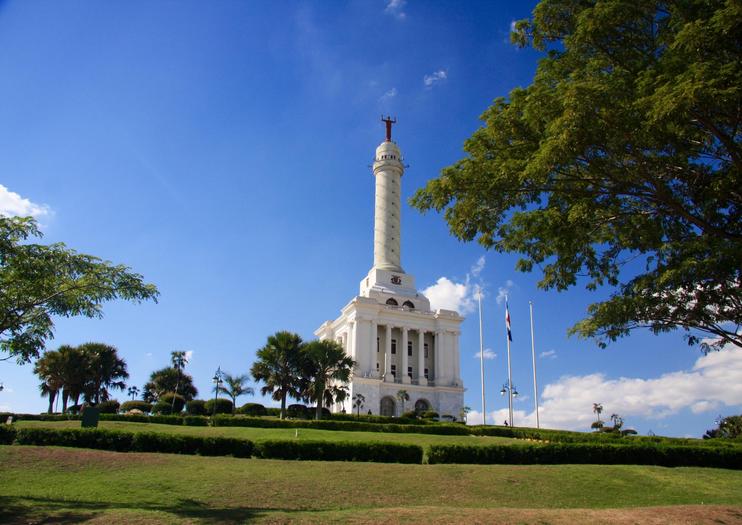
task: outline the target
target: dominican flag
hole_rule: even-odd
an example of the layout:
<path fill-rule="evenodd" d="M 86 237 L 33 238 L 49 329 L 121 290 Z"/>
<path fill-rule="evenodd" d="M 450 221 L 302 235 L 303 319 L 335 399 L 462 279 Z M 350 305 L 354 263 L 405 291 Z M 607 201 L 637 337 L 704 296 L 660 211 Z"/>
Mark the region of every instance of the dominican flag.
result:
<path fill-rule="evenodd" d="M 506 322 L 506 328 L 507 332 L 508 340 L 512 342 L 511 325 L 509 310 L 507 300 L 506 303 L 506 314 L 505 318 Z"/>

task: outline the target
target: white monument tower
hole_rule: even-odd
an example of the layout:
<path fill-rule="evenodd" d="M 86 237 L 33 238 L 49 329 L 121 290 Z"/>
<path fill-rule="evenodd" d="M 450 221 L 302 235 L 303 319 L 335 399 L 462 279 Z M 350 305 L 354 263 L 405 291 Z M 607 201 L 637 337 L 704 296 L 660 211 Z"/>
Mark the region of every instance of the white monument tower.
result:
<path fill-rule="evenodd" d="M 352 411 L 352 396 L 358 392 L 366 398 L 361 412 L 385 415 L 401 415 L 402 411 L 397 395 L 398 390 L 405 390 L 410 398 L 403 410 L 433 410 L 444 416 L 459 418 L 463 402 L 463 385 L 460 377 L 459 328 L 463 319 L 457 312 L 445 310 L 431 311 L 429 300 L 416 289 L 414 277 L 401 268 L 401 179 L 405 169 L 399 147 L 391 139 L 392 119 L 386 117 L 386 140 L 377 147 L 373 169 L 375 181 L 374 265 L 360 284 L 360 293 L 345 306 L 336 320 L 324 322 L 314 333 L 321 339 L 335 339 L 357 363 L 350 385 L 350 393 L 345 401 L 333 407 L 333 411 Z"/>

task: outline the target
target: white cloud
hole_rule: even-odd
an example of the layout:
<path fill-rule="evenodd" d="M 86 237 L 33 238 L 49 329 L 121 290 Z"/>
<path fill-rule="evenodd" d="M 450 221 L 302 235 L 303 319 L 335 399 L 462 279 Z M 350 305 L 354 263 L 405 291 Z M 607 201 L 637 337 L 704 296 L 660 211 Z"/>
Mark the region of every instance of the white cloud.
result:
<path fill-rule="evenodd" d="M 484 360 L 485 359 L 491 360 L 494 359 L 498 356 L 497 355 L 492 349 L 488 348 L 486 348 L 483 353 Z M 475 352 L 477 353 L 473 356 L 477 359 L 481 358 L 480 357 L 480 353 L 482 352 Z"/>
<path fill-rule="evenodd" d="M 52 212 L 50 207 L 44 204 L 37 204 L 26 198 L 21 197 L 18 193 L 13 192 L 0 183 L 0 215 L 9 216 L 32 216 L 36 218 L 50 215 Z"/>
<path fill-rule="evenodd" d="M 440 277 L 436 283 L 421 291 L 430 301 L 432 310 L 442 309 L 458 311 L 462 316 L 475 310 L 475 304 L 472 298 L 472 287 L 468 282 L 464 283 L 456 283 L 445 277 Z"/>
<path fill-rule="evenodd" d="M 516 22 L 515 20 L 511 20 L 509 27 L 510 32 L 514 32 L 516 28 Z"/>
<path fill-rule="evenodd" d="M 424 75 L 423 82 L 426 88 L 430 89 L 439 83 L 447 79 L 447 70 L 440 69 L 428 75 Z"/>
<path fill-rule="evenodd" d="M 617 413 L 625 418 L 627 427 L 631 427 L 631 418 L 663 419 L 687 409 L 697 414 L 717 411 L 725 406 L 739 408 L 742 403 L 742 353 L 728 345 L 725 349 L 699 357 L 691 370 L 665 373 L 658 377 L 648 379 L 624 377 L 612 379 L 601 373 L 578 376 L 564 376 L 554 383 L 546 385 L 541 396 L 540 409 L 540 420 L 543 427 L 566 429 L 587 430 L 595 418 L 592 408 L 593 403 L 602 403 L 605 414 Z M 535 426 L 535 413 L 517 412 L 515 418 L 516 426 Z M 497 421 L 502 419 L 502 411 L 496 411 L 491 415 Z"/>
<path fill-rule="evenodd" d="M 554 349 L 542 352 L 539 354 L 539 358 L 547 358 L 556 359 L 557 355 L 558 354 L 557 353 Z"/>
<path fill-rule="evenodd" d="M 470 272 L 473 278 L 478 278 L 485 266 L 486 260 L 483 254 L 476 262 L 472 267 Z"/>
<path fill-rule="evenodd" d="M 406 0 L 389 0 L 385 8 L 384 12 L 400 20 L 406 19 L 406 12 L 403 10 L 406 4 Z"/>
<path fill-rule="evenodd" d="M 191 362 L 194 352 L 195 351 L 190 350 L 185 352 L 186 361 Z"/>
<path fill-rule="evenodd" d="M 476 306 L 477 294 L 481 293 L 483 298 L 484 296 L 481 283 L 472 283 L 472 278 L 478 279 L 486 264 L 486 259 L 483 254 L 474 264 L 466 275 L 463 282 L 456 282 L 446 277 L 440 277 L 436 283 L 421 291 L 430 301 L 432 310 L 444 309 L 457 311 L 461 315 L 466 315 L 476 310 Z"/>
<path fill-rule="evenodd" d="M 496 301 L 499 306 L 504 303 L 507 297 L 511 292 L 515 285 L 512 280 L 507 280 L 504 286 L 498 288 L 498 293 L 496 297 Z"/>
<path fill-rule="evenodd" d="M 154 355 L 151 352 L 147 352 L 145 355 L 146 357 L 150 358 Z"/>
<path fill-rule="evenodd" d="M 387 91 L 380 97 L 380 101 L 385 102 L 397 96 L 398 91 L 397 91 L 396 87 L 393 87 Z"/>

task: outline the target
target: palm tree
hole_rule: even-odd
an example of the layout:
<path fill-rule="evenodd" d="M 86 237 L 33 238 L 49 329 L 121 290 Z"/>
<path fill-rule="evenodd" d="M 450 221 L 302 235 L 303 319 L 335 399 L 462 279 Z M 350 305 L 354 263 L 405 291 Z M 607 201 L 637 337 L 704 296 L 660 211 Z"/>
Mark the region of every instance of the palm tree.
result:
<path fill-rule="evenodd" d="M 172 351 L 171 354 L 171 362 L 173 366 L 176 370 L 178 379 L 177 379 L 174 393 L 177 394 L 173 398 L 171 413 L 174 413 L 174 407 L 177 396 L 183 369 L 188 362 L 188 358 L 186 352 L 180 351 Z"/>
<path fill-rule="evenodd" d="M 130 386 L 127 391 L 127 395 L 131 396 L 132 401 L 133 400 L 138 396 L 140 392 L 138 388 L 139 387 L 134 386 Z"/>
<path fill-rule="evenodd" d="M 42 396 L 48 396 L 49 402 L 48 413 L 53 414 L 54 402 L 60 389 L 63 389 L 63 364 L 62 357 L 58 351 L 49 351 L 36 361 L 34 368 L 34 372 L 38 375 L 42 382 L 39 386 Z"/>
<path fill-rule="evenodd" d="M 82 394 L 89 376 L 91 368 L 89 364 L 86 356 L 79 348 L 68 345 L 62 345 L 58 350 L 63 363 L 63 387 L 62 396 L 63 412 L 67 411 L 68 400 L 72 399 L 74 405 L 78 404 L 80 395 Z"/>
<path fill-rule="evenodd" d="M 468 414 L 471 410 L 472 409 L 468 406 L 463 406 L 460 412 L 460 417 L 463 422 L 466 422 Z"/>
<path fill-rule="evenodd" d="M 404 414 L 404 410 L 405 402 L 409 401 L 410 397 L 407 391 L 403 389 L 397 392 L 396 396 L 399 401 L 400 401 L 402 410 L 401 411 L 402 414 Z"/>
<path fill-rule="evenodd" d="M 601 412 L 602 414 L 603 408 L 602 404 L 598 403 L 593 403 L 593 412 L 597 414 L 597 421 L 601 423 L 600 417 Z"/>
<path fill-rule="evenodd" d="M 361 416 L 360 415 L 360 411 L 364 406 L 365 400 L 365 396 L 359 393 L 355 393 L 352 398 L 353 402 L 353 407 L 357 409 L 357 417 Z"/>
<path fill-rule="evenodd" d="M 304 377 L 306 381 L 304 396 L 316 402 L 316 420 L 321 419 L 323 405 L 330 406 L 334 403 L 342 402 L 347 394 L 347 386 L 355 363 L 353 359 L 345 353 L 344 348 L 339 343 L 328 340 L 320 340 L 306 344 L 303 350 L 304 360 Z"/>
<path fill-rule="evenodd" d="M 144 400 L 151 403 L 158 401 L 161 396 L 167 393 L 173 393 L 177 390 L 179 394 L 187 401 L 194 399 L 198 392 L 196 388 L 193 384 L 193 379 L 188 373 L 179 372 L 173 366 L 169 366 L 150 373 L 149 381 L 145 383 L 142 394 Z"/>
<path fill-rule="evenodd" d="M 86 401 L 96 404 L 109 399 L 109 389 L 113 388 L 122 390 L 126 387 L 124 380 L 129 377 L 125 361 L 119 358 L 115 347 L 106 344 L 90 342 L 79 346 L 79 350 L 84 354 L 89 364 L 87 381 L 83 391 Z"/>
<path fill-rule="evenodd" d="M 247 375 L 232 376 L 231 374 L 225 372 L 222 374 L 223 380 L 219 383 L 218 390 L 231 398 L 233 403 L 233 413 L 235 410 L 237 397 L 244 395 L 254 395 L 254 391 L 253 388 L 245 386 L 245 383 L 249 380 L 249 376 Z M 216 391 L 217 387 L 215 385 L 214 390 Z"/>
<path fill-rule="evenodd" d="M 250 372 L 255 381 L 266 383 L 261 389 L 261 395 L 271 394 L 274 400 L 281 402 L 280 418 L 284 419 L 286 415 L 286 397 L 291 396 L 297 399 L 301 397 L 301 384 L 300 380 L 301 366 L 301 350 L 303 343 L 299 335 L 286 331 L 282 331 L 268 337 L 266 345 L 256 352 L 257 361 L 252 365 Z"/>

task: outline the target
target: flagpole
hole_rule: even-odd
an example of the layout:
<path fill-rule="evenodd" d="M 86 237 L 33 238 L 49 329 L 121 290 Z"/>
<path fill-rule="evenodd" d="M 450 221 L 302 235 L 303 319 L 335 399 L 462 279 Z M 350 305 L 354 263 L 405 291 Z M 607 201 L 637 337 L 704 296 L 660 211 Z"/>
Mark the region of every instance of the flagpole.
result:
<path fill-rule="evenodd" d="M 481 386 L 482 417 L 482 424 L 486 426 L 486 415 L 485 392 L 484 376 L 483 339 L 482 316 L 481 293 L 481 288 L 477 286 L 477 292 L 479 308 L 479 325 L 480 347 L 480 364 Z"/>
<path fill-rule="evenodd" d="M 534 325 L 533 320 L 533 306 L 531 301 L 529 301 L 530 318 L 531 328 L 532 351 L 533 373 L 534 396 L 534 400 L 535 410 L 536 416 L 537 428 L 540 428 L 539 413 L 538 398 L 537 375 L 535 353 Z"/>
<path fill-rule="evenodd" d="M 510 337 L 509 333 L 506 333 L 507 345 L 508 371 L 508 390 L 509 412 L 509 424 L 512 428 L 513 424 L 513 406 L 512 399 L 513 397 L 512 392 L 513 388 L 511 366 Z M 509 315 L 508 304 L 508 299 L 506 295 L 506 314 Z"/>

